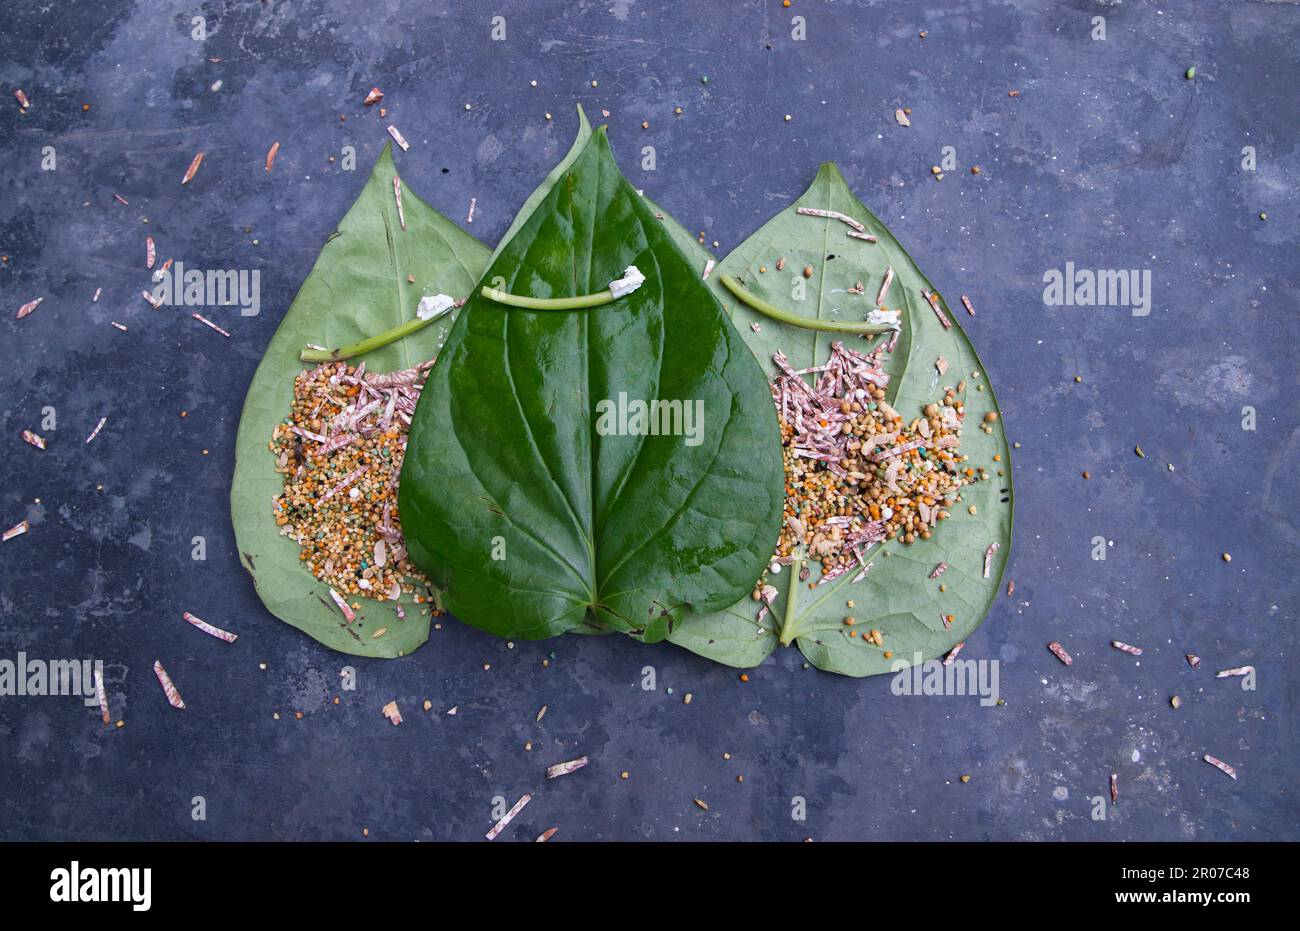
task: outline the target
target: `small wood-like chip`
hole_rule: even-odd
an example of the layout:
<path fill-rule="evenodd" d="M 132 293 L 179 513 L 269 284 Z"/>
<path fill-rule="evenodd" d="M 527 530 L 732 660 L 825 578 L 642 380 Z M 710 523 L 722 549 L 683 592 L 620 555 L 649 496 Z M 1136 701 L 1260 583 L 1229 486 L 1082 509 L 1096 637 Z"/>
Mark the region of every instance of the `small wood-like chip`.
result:
<path fill-rule="evenodd" d="M 887 270 L 876 300 L 877 305 L 883 307 L 887 294 L 894 279 L 895 274 L 893 269 L 890 266 Z"/>
<path fill-rule="evenodd" d="M 105 425 L 107 420 L 107 416 L 101 418 L 93 430 L 85 441 L 85 445 L 87 445 L 95 439 Z"/>
<path fill-rule="evenodd" d="M 20 110 L 24 111 L 30 108 L 30 102 L 25 93 L 22 89 L 16 89 L 14 92 L 14 96 L 20 106 Z"/>
<path fill-rule="evenodd" d="M 128 330 L 127 326 L 115 321 L 110 321 L 110 325 L 119 330 L 123 332 L 127 332 Z"/>
<path fill-rule="evenodd" d="M 43 302 L 44 298 L 40 297 L 23 305 L 17 310 L 16 319 L 22 319 L 32 313 Z"/>
<path fill-rule="evenodd" d="M 1012 596 L 1015 591 L 1015 583 L 1013 579 L 1008 580 L 1007 589 L 1007 593 L 1008 597 Z"/>
<path fill-rule="evenodd" d="M 991 568 L 993 558 L 1000 547 L 1000 543 L 994 541 L 986 550 L 984 555 L 983 574 L 984 579 L 990 578 Z"/>
<path fill-rule="evenodd" d="M 1143 655 L 1143 649 L 1117 640 L 1112 640 L 1111 644 L 1113 648 L 1132 655 L 1139 656 Z"/>
<path fill-rule="evenodd" d="M 693 799 L 693 801 L 696 806 L 705 811 L 709 811 L 709 805 L 704 801 L 698 798 Z"/>
<path fill-rule="evenodd" d="M 160 661 L 155 661 L 153 668 L 155 674 L 163 689 L 169 703 L 172 707 L 182 710 L 186 707 L 177 689 Z"/>
<path fill-rule="evenodd" d="M 276 141 L 272 145 L 268 151 L 265 160 L 265 171 L 270 171 L 272 169 L 280 147 L 280 142 Z"/>
<path fill-rule="evenodd" d="M 1221 771 L 1234 780 L 1237 780 L 1237 772 L 1234 767 L 1215 757 L 1207 753 L 1203 755 L 1203 760 Z"/>
<path fill-rule="evenodd" d="M 948 369 L 948 362 L 945 357 L 940 356 L 935 362 L 935 368 L 938 374 L 942 377 Z"/>
<path fill-rule="evenodd" d="M 937 318 L 945 330 L 950 330 L 953 326 L 952 322 L 941 307 L 935 294 L 922 288 L 921 293 L 928 302 Z"/>
<path fill-rule="evenodd" d="M 204 154 L 201 150 L 193 159 L 186 171 L 181 183 L 183 185 L 187 184 L 194 178 L 204 158 Z"/>
<path fill-rule="evenodd" d="M 866 228 L 861 222 L 839 211 L 805 207 L 797 207 L 797 214 L 837 220 L 846 224 L 858 233 L 866 233 Z"/>
<path fill-rule="evenodd" d="M 547 770 L 546 775 L 546 779 L 553 779 L 563 775 L 569 774 L 584 767 L 588 764 L 588 757 L 585 755 L 574 760 L 550 766 Z"/>
<path fill-rule="evenodd" d="M 103 679 L 102 671 L 97 667 L 93 672 L 93 677 L 96 695 L 101 712 L 102 721 L 105 725 L 109 724 L 111 720 L 110 711 Z"/>
<path fill-rule="evenodd" d="M 1072 665 L 1073 660 L 1069 653 L 1063 647 L 1058 641 L 1053 641 L 1047 645 L 1049 650 L 1064 664 L 1068 666 Z"/>
<path fill-rule="evenodd" d="M 146 236 L 145 242 L 146 252 L 146 269 L 152 269 L 156 261 L 156 252 L 154 239 L 150 236 Z"/>
<path fill-rule="evenodd" d="M 471 225 L 473 223 L 476 206 L 476 197 L 471 197 L 471 199 L 468 210 L 466 222 Z"/>
<path fill-rule="evenodd" d="M 1117 773 L 1111 773 L 1109 781 L 1109 790 L 1112 803 L 1116 803 L 1118 799 L 1118 777 Z"/>
<path fill-rule="evenodd" d="M 192 312 L 190 316 L 227 338 L 231 338 L 231 334 L 218 325 L 196 312 Z"/>
<path fill-rule="evenodd" d="M 24 520 L 5 531 L 0 538 L 0 542 L 6 542 L 16 537 L 27 533 L 30 528 L 29 522 L 25 519 Z"/>
<path fill-rule="evenodd" d="M 1216 673 L 1216 678 L 1220 678 L 1242 676 L 1255 673 L 1255 668 L 1252 664 L 1244 666 L 1231 668 L 1222 670 Z"/>
<path fill-rule="evenodd" d="M 189 612 L 183 612 L 182 617 L 190 624 L 207 634 L 211 636 L 229 643 L 234 643 L 239 636 L 209 624 Z"/>
<path fill-rule="evenodd" d="M 402 198 L 402 186 L 399 176 L 394 175 L 393 182 L 393 186 L 396 208 L 399 219 L 400 228 L 405 232 L 406 228 Z"/>
<path fill-rule="evenodd" d="M 548 709 L 548 705 L 543 705 L 537 713 L 535 717 L 535 722 L 540 722 L 546 713 Z"/>
<path fill-rule="evenodd" d="M 498 822 L 487 832 L 485 836 L 488 841 L 494 840 L 510 823 L 531 800 L 532 796 L 529 794 L 524 794 Z"/>
<path fill-rule="evenodd" d="M 702 276 L 702 280 L 707 280 L 715 267 L 716 263 L 714 259 L 708 259 L 705 264 Z"/>
<path fill-rule="evenodd" d="M 354 611 L 348 603 L 338 592 L 331 588 L 330 593 L 331 597 L 346 619 L 350 623 L 355 621 L 356 616 Z"/>
<path fill-rule="evenodd" d="M 865 241 L 869 243 L 875 243 L 879 241 L 876 236 L 864 232 L 860 232 L 853 230 L 845 232 L 847 236 Z"/>
<path fill-rule="evenodd" d="M 142 297 L 155 309 L 159 309 L 163 306 L 163 302 L 160 298 L 156 299 L 152 293 L 146 289 L 141 292 Z"/>
<path fill-rule="evenodd" d="M 364 99 L 364 105 L 369 106 L 374 105 L 384 98 L 384 93 L 377 87 L 372 87 Z"/>
<path fill-rule="evenodd" d="M 389 125 L 386 130 L 396 143 L 405 151 L 409 150 L 410 146 L 401 133 L 395 126 Z"/>
<path fill-rule="evenodd" d="M 930 579 L 936 579 L 946 571 L 949 565 L 945 561 L 939 563 L 929 576 Z"/>
<path fill-rule="evenodd" d="M 129 205 L 129 201 L 125 198 L 119 194 L 114 193 L 113 197 L 121 204 L 125 206 L 125 205 Z"/>
<path fill-rule="evenodd" d="M 908 117 L 902 108 L 900 108 L 895 110 L 895 117 L 897 124 L 903 127 L 908 127 L 911 125 Z"/>
<path fill-rule="evenodd" d="M 29 444 L 41 450 L 46 450 L 46 442 L 44 438 L 28 430 L 23 430 L 21 434 L 22 438 Z"/>
<path fill-rule="evenodd" d="M 943 663 L 944 667 L 951 666 L 953 662 L 954 662 L 964 646 L 964 641 L 958 642 L 944 658 Z"/>
<path fill-rule="evenodd" d="M 975 316 L 975 312 L 968 296 L 963 294 L 959 297 L 969 316 Z"/>
<path fill-rule="evenodd" d="M 1199 668 L 1201 662 L 1201 658 L 1194 654 L 1186 654 L 1186 659 L 1190 667 L 1194 669 Z"/>
<path fill-rule="evenodd" d="M 382 714 L 395 726 L 400 725 L 403 720 L 397 705 L 396 700 L 392 700 L 382 708 Z"/>
<path fill-rule="evenodd" d="M 551 827 L 536 838 L 535 842 L 540 843 L 549 841 L 558 831 L 558 827 Z"/>

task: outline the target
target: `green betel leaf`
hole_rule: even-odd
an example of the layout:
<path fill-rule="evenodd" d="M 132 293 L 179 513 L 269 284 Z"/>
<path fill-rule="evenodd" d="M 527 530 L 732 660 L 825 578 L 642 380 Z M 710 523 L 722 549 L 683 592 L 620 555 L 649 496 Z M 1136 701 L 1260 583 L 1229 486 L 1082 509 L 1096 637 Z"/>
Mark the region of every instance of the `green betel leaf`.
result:
<path fill-rule="evenodd" d="M 412 559 L 446 591 L 445 604 L 455 617 L 503 637 L 543 638 L 578 629 L 617 629 L 653 641 L 663 639 L 687 605 L 708 612 L 730 605 L 748 591 L 769 557 L 778 535 L 783 491 L 778 425 L 763 373 L 700 277 L 677 249 L 649 207 L 618 171 L 603 129 L 579 142 L 521 215 L 483 279 L 497 292 L 527 298 L 554 299 L 596 294 L 634 265 L 646 276 L 637 291 L 585 311 L 520 309 L 477 294 L 467 303 L 425 385 L 412 427 L 399 493 L 403 526 Z M 638 423 L 633 405 L 655 401 L 680 406 L 658 435 L 646 435 L 648 418 Z"/>
<path fill-rule="evenodd" d="M 727 256 L 710 277 L 735 276 L 748 292 L 784 311 L 822 320 L 862 321 L 873 308 L 888 267 L 895 273 L 885 304 L 901 311 L 902 331 L 884 366 L 890 377 L 886 398 L 908 422 L 927 404 L 941 399 L 945 387 L 964 384 L 965 419 L 959 452 L 969 457 L 966 466 L 987 468 L 990 478 L 964 486 L 950 518 L 935 527 L 931 538 L 906 545 L 897 540 L 873 546 L 864 553 L 872 568 L 859 583 L 853 570 L 819 586 L 820 567 L 814 560 L 808 583 L 798 583 L 789 568 L 767 579 L 780 591 L 763 621 L 757 620 L 760 605 L 748 598 L 721 612 L 686 618 L 668 639 L 712 660 L 740 667 L 756 666 L 779 645 L 796 642 L 807 659 L 820 668 L 857 677 L 891 672 L 894 663 L 939 658 L 972 633 L 984 619 L 996 598 L 1011 545 L 1013 505 L 1010 453 L 993 390 L 978 357 L 950 306 L 938 299 L 953 327 L 946 330 L 922 293 L 935 290 L 884 225 L 854 197 L 834 165 L 824 163 L 810 189 Z M 795 370 L 825 363 L 833 339 L 863 351 L 887 337 L 867 338 L 795 328 L 769 319 L 720 287 L 714 289 L 729 316 L 769 373 L 776 373 L 772 353 L 782 349 Z M 800 207 L 841 213 L 862 224 L 874 243 L 846 235 L 852 227 L 838 219 L 798 213 Z M 882 631 L 883 647 L 864 641 L 860 634 L 868 628 Z M 999 544 L 984 578 L 985 552 L 992 543 Z M 792 611 L 787 609 L 791 583 L 798 587 Z M 942 561 L 948 567 L 938 579 L 928 577 Z M 853 615 L 858 637 L 843 622 Z M 948 365 L 942 377 L 936 364 L 941 357 Z"/>
<path fill-rule="evenodd" d="M 274 427 L 290 414 L 295 376 L 309 366 L 299 361 L 299 352 L 309 343 L 333 347 L 353 343 L 413 319 L 421 296 L 443 293 L 459 298 L 468 296 L 486 266 L 490 251 L 403 186 L 404 231 L 398 215 L 393 182 L 396 173 L 389 147 L 384 149 L 359 197 L 332 234 L 273 337 L 251 383 L 239 426 L 231 499 L 234 530 L 242 562 L 252 576 L 262 602 L 275 615 L 335 650 L 364 656 L 391 657 L 407 654 L 428 639 L 429 616 L 418 609 L 406 611 L 406 619 L 398 619 L 393 603 L 361 599 L 355 622 L 347 623 L 324 585 L 300 564 L 298 544 L 280 534 L 272 513 L 272 499 L 284 489 L 268 446 Z M 360 357 L 372 372 L 401 370 L 434 357 L 451 324 L 446 316 L 411 335 Z"/>

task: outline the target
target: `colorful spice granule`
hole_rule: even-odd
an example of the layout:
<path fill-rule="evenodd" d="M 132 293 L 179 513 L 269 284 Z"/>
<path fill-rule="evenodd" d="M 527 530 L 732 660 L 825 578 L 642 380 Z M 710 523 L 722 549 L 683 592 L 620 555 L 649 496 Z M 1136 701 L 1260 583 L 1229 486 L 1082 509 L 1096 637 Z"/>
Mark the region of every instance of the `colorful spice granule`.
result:
<path fill-rule="evenodd" d="M 410 423 L 419 393 L 431 363 L 388 374 L 366 373 L 364 363 L 356 367 L 341 362 L 324 364 L 296 376 L 291 414 L 275 427 L 269 448 L 276 460 L 276 471 L 284 475 L 284 492 L 273 500 L 273 514 L 282 534 L 299 543 L 303 565 L 322 582 L 349 597 L 360 595 L 377 600 L 398 600 L 402 594 L 414 594 L 417 603 L 431 598 L 428 581 L 409 561 L 399 521 L 397 491 Z"/>
<path fill-rule="evenodd" d="M 803 557 L 821 562 L 823 581 L 860 566 L 865 573 L 864 550 L 874 543 L 896 539 L 907 545 L 930 538 L 937 522 L 946 519 L 961 487 L 977 475 L 964 473 L 957 451 L 965 407 L 953 389 L 947 389 L 941 402 L 927 405 L 922 416 L 908 421 L 885 400 L 888 377 L 880 366 L 880 348 L 866 355 L 834 342 L 827 364 L 802 371 L 793 370 L 782 353 L 774 358 L 782 373 L 773 380 L 772 389 L 780 420 L 786 480 L 784 523 L 773 561 L 786 566 Z M 811 387 L 802 376 L 815 373 L 820 377 Z M 763 601 L 762 579 L 754 592 Z"/>

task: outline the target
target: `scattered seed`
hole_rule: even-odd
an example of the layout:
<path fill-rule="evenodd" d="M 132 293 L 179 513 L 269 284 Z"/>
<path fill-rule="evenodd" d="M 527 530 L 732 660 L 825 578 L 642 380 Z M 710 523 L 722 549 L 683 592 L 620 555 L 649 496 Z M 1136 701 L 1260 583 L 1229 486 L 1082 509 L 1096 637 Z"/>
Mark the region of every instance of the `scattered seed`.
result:
<path fill-rule="evenodd" d="M 903 109 L 895 109 L 895 119 L 898 124 L 903 127 L 909 127 L 911 124 L 907 115 Z"/>
<path fill-rule="evenodd" d="M 704 801 L 700 799 L 696 798 L 692 802 L 700 808 L 705 811 L 709 811 L 709 805 Z"/>
<path fill-rule="evenodd" d="M 271 171 L 280 147 L 280 143 L 276 140 L 272 145 L 268 151 L 265 160 L 265 171 Z"/>
<path fill-rule="evenodd" d="M 1177 695 L 1175 695 L 1170 698 L 1170 704 L 1172 708 L 1176 710 L 1180 708 L 1183 703 L 1181 697 Z"/>

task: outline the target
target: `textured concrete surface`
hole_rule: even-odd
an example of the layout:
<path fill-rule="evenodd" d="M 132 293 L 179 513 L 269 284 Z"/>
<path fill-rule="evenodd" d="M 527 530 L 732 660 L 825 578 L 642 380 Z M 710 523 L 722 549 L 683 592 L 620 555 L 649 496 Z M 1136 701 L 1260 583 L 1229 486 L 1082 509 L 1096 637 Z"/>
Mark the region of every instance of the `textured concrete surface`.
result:
<path fill-rule="evenodd" d="M 0 545 L 0 658 L 103 658 L 118 730 L 73 698 L 0 696 L 0 838 L 283 838 L 480 839 L 492 821 L 493 797 L 535 796 L 504 837 L 524 839 L 557 825 L 560 839 L 1297 839 L 1296 716 L 1297 272 L 1300 10 L 1293 3 L 871 3 L 445 2 L 434 0 L 7 4 L 0 35 L 1 253 L 0 524 L 31 520 L 30 534 Z M 963 655 L 1000 661 L 1001 708 L 960 697 L 896 698 L 887 679 L 850 680 L 801 668 L 799 655 L 783 650 L 741 684 L 736 674 L 667 645 L 646 649 L 613 637 L 507 644 L 450 621 L 407 660 L 364 662 L 332 654 L 265 613 L 235 556 L 227 506 L 237 420 L 258 354 L 388 136 L 361 98 L 374 83 L 413 148 L 398 159 L 407 184 L 459 223 L 477 197 L 473 233 L 491 244 L 572 139 L 574 101 L 608 117 L 615 152 L 632 181 L 726 251 L 799 193 L 830 158 L 944 291 L 970 293 L 980 314 L 967 325 L 999 392 L 1016 455 L 1015 597 L 1002 597 Z M 260 269 L 262 314 L 209 313 L 234 334 L 228 341 L 175 310 L 154 311 L 142 299 L 145 234 L 192 267 Z M 1148 317 L 1121 307 L 1044 306 L 1042 274 L 1070 261 L 1080 268 L 1151 269 L 1153 298 Z M 179 619 L 185 609 L 241 633 L 234 647 L 201 636 Z M 190 708 L 168 708 L 149 667 L 165 662 Z M 586 753 L 593 762 L 579 773 L 548 783 L 545 766 Z M 1114 771 L 1121 799 L 1102 822 L 1090 816 Z M 1213 671 L 1249 663 L 1259 668 L 1255 691 Z M 1200 760 L 1206 751 L 1239 767 L 1235 783 Z M 407 722 L 392 728 L 379 709 L 396 697 Z M 1146 647 L 1140 661 L 1109 648 L 1112 637 Z M 1075 655 L 1066 669 L 1044 647 L 1057 638 Z M 192 185 L 178 183 L 198 149 L 207 157 Z M 355 666 L 358 690 L 340 692 L 338 671 Z M 642 145 L 657 147 L 657 171 L 640 171 Z M 48 436 L 44 453 L 18 438 L 24 428 Z M 506 16 L 506 41 L 490 40 L 492 14 Z M 354 145 L 359 171 L 328 162 Z M 45 303 L 20 322 L 13 311 L 39 295 Z M 949 145 L 957 168 L 930 179 Z M 261 165 L 274 140 L 283 144 L 273 173 Z M 207 40 L 192 39 L 192 16 L 205 16 Z M 655 667 L 658 690 L 642 690 L 643 666 Z M 190 559 L 197 535 L 207 538 L 207 561 Z M 791 818 L 793 797 L 807 800 L 806 822 Z M 791 38 L 793 16 L 805 17 L 807 39 Z M 1096 536 L 1108 540 L 1104 562 L 1090 558 Z M 893 123 L 901 106 L 912 107 L 910 130 Z M 101 415 L 109 421 L 92 445 L 83 441 Z M 192 820 L 194 797 L 206 798 L 206 821 Z M 23 114 L 11 94 L 21 86 L 33 103 Z"/>

